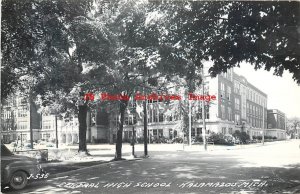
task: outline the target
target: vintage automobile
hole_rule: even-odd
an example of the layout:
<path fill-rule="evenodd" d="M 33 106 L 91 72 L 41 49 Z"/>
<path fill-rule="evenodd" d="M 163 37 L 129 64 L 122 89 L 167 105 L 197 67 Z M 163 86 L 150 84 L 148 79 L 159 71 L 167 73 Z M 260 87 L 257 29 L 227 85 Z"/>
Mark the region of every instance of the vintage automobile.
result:
<path fill-rule="evenodd" d="M 26 186 L 30 178 L 29 177 L 44 173 L 42 169 L 40 164 L 38 163 L 36 159 L 27 157 L 25 156 L 18 155 L 14 155 L 5 145 L 1 144 L 1 188 L 8 186 L 12 188 L 17 190 L 22 189 Z"/>

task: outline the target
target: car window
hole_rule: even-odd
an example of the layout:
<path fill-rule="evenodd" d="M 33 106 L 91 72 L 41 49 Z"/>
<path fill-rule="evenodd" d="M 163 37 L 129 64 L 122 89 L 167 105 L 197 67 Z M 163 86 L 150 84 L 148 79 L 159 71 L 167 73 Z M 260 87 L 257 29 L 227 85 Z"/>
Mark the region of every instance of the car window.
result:
<path fill-rule="evenodd" d="M 1 156 L 10 156 L 14 154 L 5 146 L 6 145 L 1 144 Z"/>

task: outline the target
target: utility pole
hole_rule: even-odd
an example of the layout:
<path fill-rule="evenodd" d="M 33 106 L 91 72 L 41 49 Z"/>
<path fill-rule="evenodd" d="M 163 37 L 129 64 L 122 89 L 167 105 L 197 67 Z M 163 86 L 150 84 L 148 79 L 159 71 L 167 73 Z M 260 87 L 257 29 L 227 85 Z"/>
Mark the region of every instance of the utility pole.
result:
<path fill-rule="evenodd" d="M 263 121 L 262 128 L 262 142 L 264 146 L 264 138 L 265 140 L 264 135 L 264 117 L 265 119 L 264 112 L 265 112 L 264 109 L 264 102 L 263 105 L 263 116 L 262 123 Z"/>
<path fill-rule="evenodd" d="M 136 137 L 135 128 L 133 125 L 132 132 L 132 155 L 135 159 L 135 145 Z"/>
<path fill-rule="evenodd" d="M 202 114 L 203 126 L 202 130 L 203 140 L 204 149 L 206 152 L 207 148 L 206 135 L 206 124 L 205 120 L 206 116 L 205 106 L 205 102 L 203 99 L 202 104 Z M 205 94 L 204 89 L 205 89 L 204 85 L 205 83 L 204 68 L 203 66 L 202 69 L 202 77 L 203 75 L 202 84 L 202 95 L 204 96 Z"/>
<path fill-rule="evenodd" d="M 191 143 L 191 126 L 192 124 L 191 119 L 192 121 L 191 116 L 191 101 L 192 100 L 188 99 L 188 109 L 189 113 L 188 111 L 189 121 L 189 138 L 188 136 L 189 142 L 189 146 L 193 145 Z"/>
<path fill-rule="evenodd" d="M 32 99 L 31 92 L 30 90 L 29 101 L 29 120 L 30 136 L 30 141 L 31 149 L 33 149 L 33 133 L 32 118 Z"/>
<path fill-rule="evenodd" d="M 55 125 L 56 139 L 56 148 L 58 148 L 58 132 L 57 119 L 57 114 L 55 114 Z"/>
<path fill-rule="evenodd" d="M 147 141 L 148 137 L 147 132 L 148 132 L 147 127 L 147 112 L 146 101 L 147 99 L 145 98 L 143 102 L 143 106 L 144 118 L 144 156 L 147 157 L 148 157 Z"/>

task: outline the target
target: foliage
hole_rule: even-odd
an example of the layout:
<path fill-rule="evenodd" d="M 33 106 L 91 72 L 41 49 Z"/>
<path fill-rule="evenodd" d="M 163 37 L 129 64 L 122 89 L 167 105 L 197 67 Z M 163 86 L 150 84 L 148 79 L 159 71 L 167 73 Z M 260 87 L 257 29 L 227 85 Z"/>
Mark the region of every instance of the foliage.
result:
<path fill-rule="evenodd" d="M 291 137 L 291 138 L 295 138 L 296 133 L 297 135 L 297 130 L 299 130 L 300 128 L 300 118 L 296 117 L 292 118 L 291 118 L 287 120 L 287 134 L 292 136 Z"/>
<path fill-rule="evenodd" d="M 250 138 L 250 137 L 247 133 L 243 131 L 244 132 L 240 132 L 239 130 L 236 130 L 233 134 L 234 137 L 239 139 L 242 143 L 247 143 Z"/>
<path fill-rule="evenodd" d="M 157 2 L 135 1 L 131 0 L 97 1 L 88 0 L 82 1 L 40 0 L 3 0 L 2 8 L 1 48 L 2 52 L 1 83 L 1 99 L 5 99 L 14 89 L 21 88 L 33 97 L 39 96 L 42 105 L 52 105 L 51 112 L 72 112 L 79 113 L 80 129 L 80 134 L 85 134 L 84 118 L 89 107 L 98 107 L 99 101 L 93 103 L 83 99 L 83 93 L 105 91 L 113 94 L 130 95 L 137 91 L 151 92 L 156 91 L 168 91 L 168 83 L 173 82 L 175 78 L 183 82 L 174 83 L 175 88 L 182 84 L 186 92 L 194 92 L 202 81 L 200 69 L 205 61 L 212 60 L 213 64 L 209 72 L 214 76 L 245 61 L 253 64 L 255 69 L 264 68 L 269 71 L 273 67 L 276 75 L 281 75 L 284 70 L 290 71 L 296 81 L 300 83 L 299 45 L 297 27 L 299 23 L 299 2 L 227 2 L 199 1 Z M 118 132 L 117 153 L 120 159 L 124 117 L 127 101 L 117 101 L 120 120 Z M 243 142 L 250 138 L 243 131 L 239 136 Z M 187 117 L 185 113 L 181 128 L 187 129 Z M 187 112 L 186 105 L 180 104 L 182 113 Z M 115 105 L 117 103 L 102 103 L 106 106 Z M 80 136 L 83 141 L 85 136 Z"/>
<path fill-rule="evenodd" d="M 210 142 L 214 142 L 214 144 L 227 145 L 234 145 L 234 142 L 227 138 L 221 133 L 216 133 L 212 132 L 208 138 L 209 143 Z"/>
<path fill-rule="evenodd" d="M 57 0 L 51 1 L 25 0 L 23 1 L 11 0 L 4 0 L 2 4 L 1 31 L 1 49 L 2 53 L 1 82 L 1 99 L 5 99 L 15 89 L 23 86 L 21 76 L 28 75 L 34 78 L 36 82 L 42 78 L 46 79 L 51 79 L 45 87 L 56 87 L 56 84 L 64 84 L 47 75 L 54 73 L 55 69 L 59 72 L 59 68 L 66 59 L 69 53 L 69 48 L 73 46 L 69 37 L 73 35 L 68 28 L 76 17 L 86 15 L 91 5 L 91 0 L 77 2 L 73 1 L 61 1 Z"/>
<path fill-rule="evenodd" d="M 238 66 L 243 61 L 253 64 L 255 69 L 263 68 L 269 72 L 274 67 L 274 74 L 281 76 L 284 70 L 286 70 L 293 74 L 294 79 L 299 85 L 300 81 L 300 66 L 299 59 L 300 53 L 297 34 L 298 34 L 299 16 L 300 11 L 299 2 L 294 1 L 292 2 L 233 2 L 228 4 L 228 13 L 221 22 L 219 30 L 217 30 L 217 35 L 212 39 L 211 44 L 212 49 L 208 52 L 214 61 L 214 65 L 210 70 L 211 74 L 215 76 L 220 72 L 225 71 L 231 67 Z"/>

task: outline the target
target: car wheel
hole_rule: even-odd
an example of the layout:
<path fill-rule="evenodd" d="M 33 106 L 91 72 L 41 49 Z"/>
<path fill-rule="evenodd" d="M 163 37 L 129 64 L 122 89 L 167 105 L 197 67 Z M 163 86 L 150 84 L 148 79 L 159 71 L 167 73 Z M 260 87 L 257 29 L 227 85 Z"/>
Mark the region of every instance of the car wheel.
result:
<path fill-rule="evenodd" d="M 24 172 L 22 171 L 18 171 L 14 173 L 13 174 L 11 177 L 10 183 L 10 187 L 17 190 L 22 189 L 26 186 L 28 181 L 27 176 L 28 175 Z"/>

